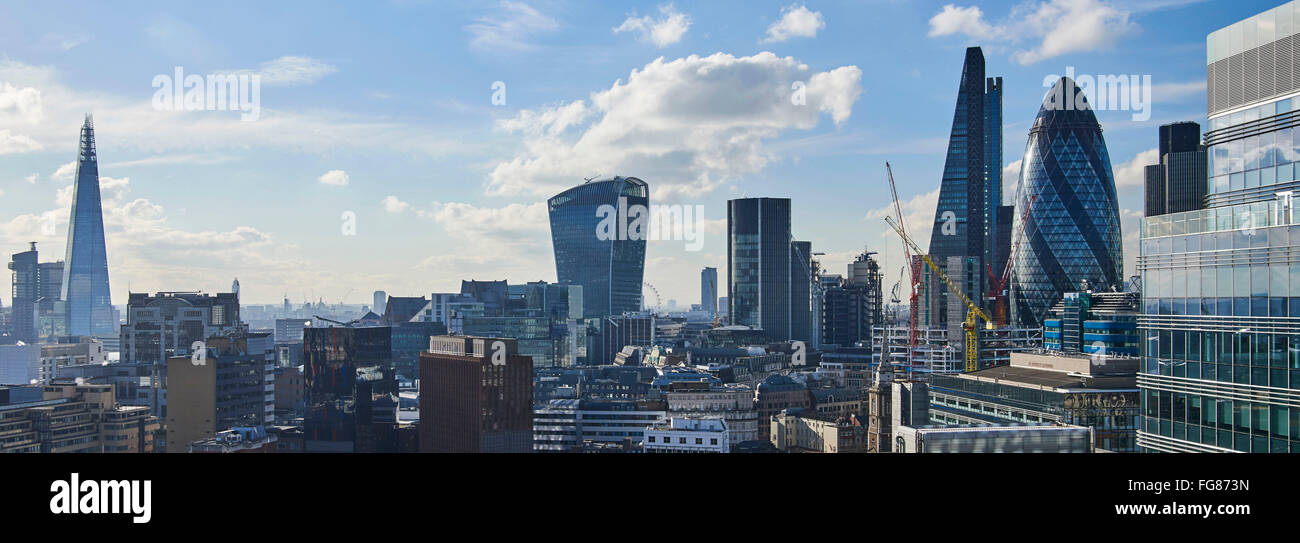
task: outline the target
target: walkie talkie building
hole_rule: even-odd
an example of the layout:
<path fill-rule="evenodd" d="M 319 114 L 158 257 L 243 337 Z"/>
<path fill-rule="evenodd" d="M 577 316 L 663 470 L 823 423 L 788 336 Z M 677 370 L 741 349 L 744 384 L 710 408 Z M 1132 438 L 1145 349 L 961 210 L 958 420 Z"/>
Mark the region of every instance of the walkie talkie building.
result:
<path fill-rule="evenodd" d="M 629 212 L 635 206 L 649 210 L 648 183 L 634 177 L 615 177 L 590 181 L 562 192 L 548 200 L 548 207 L 558 282 L 582 286 L 583 314 L 587 317 L 618 316 L 625 312 L 641 311 L 641 295 L 644 273 L 647 228 L 640 233 L 628 232 Z M 602 206 L 610 206 L 616 213 L 617 228 L 602 234 Z"/>

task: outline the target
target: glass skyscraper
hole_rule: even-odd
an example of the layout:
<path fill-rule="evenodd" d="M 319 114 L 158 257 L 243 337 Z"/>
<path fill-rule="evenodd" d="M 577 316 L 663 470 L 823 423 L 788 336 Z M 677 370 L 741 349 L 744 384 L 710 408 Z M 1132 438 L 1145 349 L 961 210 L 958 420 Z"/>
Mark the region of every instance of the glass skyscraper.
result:
<path fill-rule="evenodd" d="M 1144 417 L 1137 441 L 1144 451 L 1253 452 L 1300 452 L 1300 259 L 1300 228 L 1292 204 L 1300 166 L 1300 75 L 1293 52 L 1300 41 L 1300 2 L 1291 2 L 1211 33 L 1207 38 L 1207 102 L 1208 130 L 1203 137 L 1210 160 L 1204 208 L 1143 218 L 1139 271 L 1142 275 L 1143 305 L 1139 321 L 1142 333 L 1143 367 L 1139 377 Z"/>
<path fill-rule="evenodd" d="M 81 132 L 68 236 L 61 298 L 65 305 L 68 334 L 74 336 L 110 336 L 115 334 L 113 311 L 111 304 L 100 189 L 92 118 L 87 114 Z"/>
<path fill-rule="evenodd" d="M 786 198 L 749 198 L 728 200 L 728 315 L 731 323 L 763 329 L 771 341 L 799 340 L 811 342 L 812 328 L 811 303 L 811 243 L 793 240 L 791 232 L 791 200 Z"/>
<path fill-rule="evenodd" d="M 950 256 L 972 259 L 980 280 L 970 282 L 967 295 L 974 300 L 982 299 L 984 282 L 982 270 L 997 259 L 997 207 L 1001 204 L 1002 122 L 1002 78 L 985 78 L 985 59 L 980 47 L 969 47 L 966 52 L 931 237 L 929 253 L 937 265 L 947 268 Z M 940 281 L 929 281 L 928 322 L 930 326 L 943 326 L 948 320 L 947 288 Z M 965 316 L 963 309 L 958 321 Z"/>
<path fill-rule="evenodd" d="M 1011 281 L 1011 308 L 1013 321 L 1021 326 L 1040 327 L 1046 314 L 1066 293 L 1083 290 L 1083 280 L 1089 289 L 1102 290 L 1123 286 L 1122 240 L 1116 191 L 1111 165 L 1100 125 L 1084 94 L 1071 79 L 1062 77 L 1047 95 L 1030 130 L 1017 191 L 1013 232 L 1023 232 L 1019 250 L 1015 256 Z M 1032 206 L 1027 216 L 1021 216 L 1032 199 Z"/>
<path fill-rule="evenodd" d="M 635 205 L 649 210 L 648 184 L 636 177 L 615 177 L 590 181 L 565 191 L 547 200 L 558 282 L 582 286 L 583 315 L 590 318 L 640 311 L 646 247 L 645 236 L 628 230 L 634 219 L 628 215 Z M 615 230 L 602 232 L 602 206 L 608 206 L 615 211 Z M 647 211 L 641 234 L 649 234 L 649 215 Z"/>

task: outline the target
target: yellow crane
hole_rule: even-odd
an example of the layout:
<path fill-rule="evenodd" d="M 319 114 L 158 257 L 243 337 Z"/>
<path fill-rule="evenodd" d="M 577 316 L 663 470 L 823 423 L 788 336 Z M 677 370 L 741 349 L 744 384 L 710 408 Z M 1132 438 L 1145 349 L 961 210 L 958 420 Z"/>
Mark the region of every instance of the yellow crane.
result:
<path fill-rule="evenodd" d="M 931 269 L 937 277 L 941 279 L 953 294 L 959 298 L 968 308 L 967 316 L 963 326 L 965 333 L 965 371 L 970 372 L 978 370 L 978 319 L 982 318 L 985 322 L 988 329 L 994 329 L 993 319 L 963 292 L 937 265 L 934 261 L 911 240 L 891 217 L 886 216 L 885 220 L 900 236 L 905 244 L 911 248 Z"/>

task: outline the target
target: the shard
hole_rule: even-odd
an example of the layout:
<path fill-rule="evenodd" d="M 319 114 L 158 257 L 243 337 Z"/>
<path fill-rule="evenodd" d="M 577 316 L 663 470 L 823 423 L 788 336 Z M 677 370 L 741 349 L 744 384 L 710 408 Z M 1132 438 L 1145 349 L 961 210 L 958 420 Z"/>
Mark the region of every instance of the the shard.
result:
<path fill-rule="evenodd" d="M 1013 232 L 1022 232 L 1023 238 L 1013 264 L 1011 299 L 1013 318 L 1021 326 L 1039 326 L 1048 310 L 1068 292 L 1117 288 L 1123 285 L 1122 238 L 1114 177 L 1101 127 L 1086 97 L 1072 79 L 1062 77 L 1046 97 L 1030 131 L 1017 192 Z M 1026 221 L 1020 214 L 1033 201 Z"/>
<path fill-rule="evenodd" d="M 81 130 L 72 205 L 69 225 L 61 296 L 66 314 L 68 334 L 72 336 L 109 336 L 115 334 L 110 294 L 100 187 L 92 117 L 87 115 Z"/>

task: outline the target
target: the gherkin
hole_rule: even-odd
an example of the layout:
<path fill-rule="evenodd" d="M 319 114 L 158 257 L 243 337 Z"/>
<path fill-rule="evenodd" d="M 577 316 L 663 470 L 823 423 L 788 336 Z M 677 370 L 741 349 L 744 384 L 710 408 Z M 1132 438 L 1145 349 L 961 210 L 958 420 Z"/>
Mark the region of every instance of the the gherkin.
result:
<path fill-rule="evenodd" d="M 1049 309 L 1068 292 L 1079 291 L 1086 280 L 1089 289 L 1106 290 L 1123 285 L 1122 234 L 1113 172 L 1100 125 L 1084 94 L 1070 78 L 1060 78 L 1047 95 L 1030 131 L 1016 196 L 1016 210 L 1013 229 L 1021 239 L 1013 266 L 1011 297 L 1014 322 L 1026 326 L 1038 326 Z M 1027 218 L 1022 218 L 1023 211 L 1033 201 Z"/>

